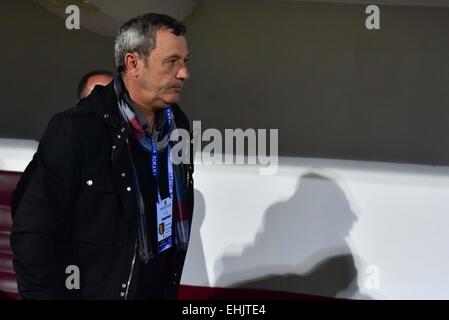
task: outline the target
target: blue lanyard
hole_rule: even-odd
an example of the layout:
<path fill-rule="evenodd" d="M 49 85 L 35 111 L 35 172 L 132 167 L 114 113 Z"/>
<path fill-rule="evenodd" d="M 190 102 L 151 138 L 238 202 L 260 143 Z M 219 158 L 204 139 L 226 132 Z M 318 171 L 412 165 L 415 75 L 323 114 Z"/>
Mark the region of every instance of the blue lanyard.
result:
<path fill-rule="evenodd" d="M 161 202 L 161 198 L 159 190 L 158 181 L 159 181 L 158 176 L 157 148 L 156 143 L 151 136 L 151 146 L 152 156 L 151 160 L 152 174 L 154 178 L 155 176 L 158 198 L 158 202 Z M 171 148 L 168 140 L 167 151 L 167 158 L 168 178 L 168 182 L 169 194 L 170 198 L 173 198 L 173 181 L 174 177 L 173 174 L 173 170 L 171 156 Z M 170 127 L 171 117 L 171 108 L 167 107 L 165 110 L 166 122 Z"/>

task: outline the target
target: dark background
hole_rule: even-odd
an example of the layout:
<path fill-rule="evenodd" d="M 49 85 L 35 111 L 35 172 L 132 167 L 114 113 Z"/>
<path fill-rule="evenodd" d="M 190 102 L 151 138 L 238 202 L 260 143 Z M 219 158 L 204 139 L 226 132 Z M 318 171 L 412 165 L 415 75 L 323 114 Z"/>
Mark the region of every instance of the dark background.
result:
<path fill-rule="evenodd" d="M 200 2 L 184 21 L 188 28 L 187 36 L 191 53 L 190 71 L 192 76 L 185 89 L 181 105 L 192 120 L 202 120 L 202 128 L 252 128 L 279 128 L 279 154 L 286 156 L 333 158 L 431 164 L 449 164 L 449 130 L 447 124 L 449 117 L 449 7 L 440 7 L 381 5 L 381 29 L 374 31 L 365 29 L 365 5 L 357 4 L 268 1 L 241 1 L 209 0 Z M 39 139 L 51 115 L 74 105 L 76 98 L 76 85 L 83 74 L 97 68 L 113 70 L 113 36 L 103 36 L 85 29 L 67 31 L 64 19 L 50 12 L 34 1 L 21 0 L 0 2 L 0 37 L 2 41 L 0 56 L 2 74 L 0 78 L 1 98 L 0 137 L 11 138 Z M 81 9 L 81 27 L 84 13 Z"/>

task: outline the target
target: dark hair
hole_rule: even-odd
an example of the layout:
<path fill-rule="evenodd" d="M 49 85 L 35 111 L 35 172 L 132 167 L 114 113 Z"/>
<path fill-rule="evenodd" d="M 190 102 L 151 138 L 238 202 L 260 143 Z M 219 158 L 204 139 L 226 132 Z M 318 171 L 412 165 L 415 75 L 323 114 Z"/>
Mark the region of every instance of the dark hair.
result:
<path fill-rule="evenodd" d="M 114 77 L 114 74 L 111 72 L 107 70 L 94 70 L 87 73 L 83 76 L 78 84 L 77 91 L 77 96 L 79 100 L 86 87 L 86 85 L 88 81 L 92 76 L 101 75 L 109 76 Z"/>
<path fill-rule="evenodd" d="M 177 36 L 183 36 L 186 32 L 186 26 L 177 20 L 165 14 L 149 13 L 130 19 L 121 26 L 115 41 L 114 52 L 115 50 L 115 61 L 118 72 L 121 72 L 125 70 L 125 65 L 124 58 L 127 52 L 137 52 L 141 58 L 147 57 L 156 46 L 155 39 L 156 30 L 165 29 L 169 30 Z"/>

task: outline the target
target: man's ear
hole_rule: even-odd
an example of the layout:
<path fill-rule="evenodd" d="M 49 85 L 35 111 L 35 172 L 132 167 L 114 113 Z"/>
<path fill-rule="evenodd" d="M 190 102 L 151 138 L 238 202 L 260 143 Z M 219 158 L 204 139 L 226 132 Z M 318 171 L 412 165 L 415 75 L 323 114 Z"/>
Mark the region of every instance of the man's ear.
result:
<path fill-rule="evenodd" d="M 124 62 L 126 67 L 126 72 L 130 75 L 134 77 L 137 77 L 139 73 L 140 63 L 139 63 L 141 59 L 140 58 L 138 54 L 134 52 L 130 53 L 126 53 L 124 58 Z"/>

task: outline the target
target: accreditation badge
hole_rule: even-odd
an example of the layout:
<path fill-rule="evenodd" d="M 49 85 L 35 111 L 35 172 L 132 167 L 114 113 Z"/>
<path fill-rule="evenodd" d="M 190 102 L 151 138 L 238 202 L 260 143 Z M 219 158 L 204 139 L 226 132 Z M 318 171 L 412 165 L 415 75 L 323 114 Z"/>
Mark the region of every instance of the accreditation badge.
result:
<path fill-rule="evenodd" d="M 158 249 L 158 253 L 160 253 L 172 246 L 172 213 L 173 203 L 172 198 L 168 197 L 157 202 L 157 221 Z"/>

